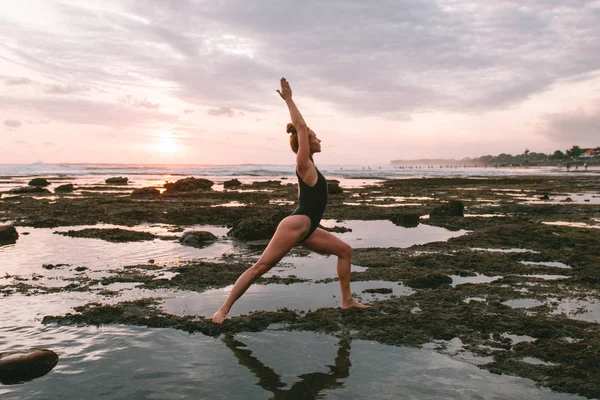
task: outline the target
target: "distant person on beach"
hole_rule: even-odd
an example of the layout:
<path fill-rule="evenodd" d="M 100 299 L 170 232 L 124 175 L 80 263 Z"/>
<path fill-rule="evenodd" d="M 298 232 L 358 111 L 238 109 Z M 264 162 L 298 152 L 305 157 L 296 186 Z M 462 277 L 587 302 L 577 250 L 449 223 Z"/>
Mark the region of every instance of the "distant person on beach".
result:
<path fill-rule="evenodd" d="M 280 222 L 274 234 L 259 260 L 238 278 L 225 302 L 213 316 L 212 321 L 219 324 L 223 322 L 234 303 L 242 296 L 255 280 L 275 266 L 297 243 L 308 249 L 320 253 L 337 255 L 337 270 L 341 291 L 341 309 L 368 307 L 353 299 L 350 287 L 351 247 L 340 239 L 318 227 L 326 206 L 328 196 L 327 181 L 314 165 L 313 154 L 321 152 L 321 142 L 313 131 L 308 127 L 293 100 L 290 86 L 286 79 L 281 78 L 281 90 L 276 90 L 288 106 L 292 122 L 287 125 L 287 131 L 290 135 L 290 143 L 292 150 L 296 155 L 296 171 L 299 187 L 299 206 L 295 211 Z"/>

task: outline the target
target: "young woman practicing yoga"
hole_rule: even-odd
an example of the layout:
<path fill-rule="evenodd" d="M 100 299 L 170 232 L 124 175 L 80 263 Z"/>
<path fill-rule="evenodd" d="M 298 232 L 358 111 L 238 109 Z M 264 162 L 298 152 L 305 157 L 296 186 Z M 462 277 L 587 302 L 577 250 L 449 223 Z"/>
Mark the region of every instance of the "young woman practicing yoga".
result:
<path fill-rule="evenodd" d="M 276 90 L 286 103 L 289 109 L 292 121 L 287 127 L 287 132 L 291 134 L 290 139 L 291 148 L 296 154 L 296 173 L 299 184 L 299 206 L 292 214 L 281 221 L 268 245 L 259 260 L 237 279 L 226 301 L 212 317 L 213 322 L 221 324 L 236 300 L 241 297 L 254 281 L 272 268 L 298 243 L 310 250 L 324 254 L 333 254 L 337 256 L 337 269 L 341 290 L 341 308 L 345 309 L 354 307 L 361 308 L 367 307 L 354 300 L 350 288 L 351 246 L 329 233 L 317 227 L 326 207 L 328 193 L 326 180 L 316 167 L 313 160 L 313 154 L 321 152 L 321 142 L 307 125 L 292 99 L 292 91 L 286 79 L 281 78 L 281 90 Z"/>

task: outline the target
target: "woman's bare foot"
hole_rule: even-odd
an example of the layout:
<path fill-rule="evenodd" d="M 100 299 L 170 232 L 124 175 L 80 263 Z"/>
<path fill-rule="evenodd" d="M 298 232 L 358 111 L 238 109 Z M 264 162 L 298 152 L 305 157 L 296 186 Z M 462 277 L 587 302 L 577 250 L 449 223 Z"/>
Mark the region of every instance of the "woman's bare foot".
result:
<path fill-rule="evenodd" d="M 228 312 L 220 309 L 213 315 L 212 319 L 212 323 L 213 322 L 217 324 L 222 324 L 226 317 L 227 313 Z"/>
<path fill-rule="evenodd" d="M 343 301 L 342 300 L 341 309 L 358 308 L 370 308 L 369 306 L 365 305 L 362 304 L 353 299 L 350 299 L 352 300 L 347 302 Z"/>

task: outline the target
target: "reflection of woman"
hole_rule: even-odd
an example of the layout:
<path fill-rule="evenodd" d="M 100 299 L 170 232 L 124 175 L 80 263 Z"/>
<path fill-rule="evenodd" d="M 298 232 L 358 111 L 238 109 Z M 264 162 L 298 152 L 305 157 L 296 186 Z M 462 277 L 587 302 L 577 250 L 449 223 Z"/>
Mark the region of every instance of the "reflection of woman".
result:
<path fill-rule="evenodd" d="M 222 323 L 234 303 L 250 286 L 255 280 L 273 267 L 299 242 L 306 248 L 320 253 L 334 254 L 338 257 L 337 269 L 341 290 L 341 309 L 356 307 L 361 308 L 367 307 L 352 298 L 350 286 L 351 246 L 318 227 L 327 202 L 327 181 L 314 165 L 313 154 L 321 151 L 321 142 L 307 125 L 292 99 L 292 91 L 287 81 L 282 77 L 280 95 L 288 106 L 293 124 L 288 124 L 287 132 L 291 134 L 290 139 L 291 148 L 296 154 L 296 173 L 299 184 L 299 206 L 292 214 L 281 221 L 274 235 L 259 260 L 238 278 L 226 301 L 212 317 L 213 322 Z"/>
<path fill-rule="evenodd" d="M 280 388 L 286 385 L 281 381 L 281 377 L 270 368 L 266 366 L 259 360 L 253 356 L 251 350 L 239 348 L 245 345 L 229 336 L 224 336 L 223 340 L 227 347 L 231 349 L 238 360 L 240 365 L 247 367 L 259 380 L 257 384 L 266 390 L 273 393 L 272 399 L 315 399 L 319 398 L 319 392 L 326 389 L 333 389 L 342 387 L 342 383 L 337 380 L 348 377 L 351 364 L 349 357 L 350 351 L 350 342 L 345 339 L 341 339 L 338 345 L 338 350 L 334 365 L 329 365 L 330 373 L 322 373 L 316 372 L 300 375 L 301 380 L 293 384 L 291 388 L 284 390 Z"/>

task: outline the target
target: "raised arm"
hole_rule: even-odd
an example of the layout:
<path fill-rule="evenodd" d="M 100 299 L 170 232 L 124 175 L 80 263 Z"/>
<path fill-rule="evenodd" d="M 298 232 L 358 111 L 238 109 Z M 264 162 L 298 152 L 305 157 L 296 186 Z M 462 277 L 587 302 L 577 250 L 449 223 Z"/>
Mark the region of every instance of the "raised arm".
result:
<path fill-rule="evenodd" d="M 296 129 L 298 136 L 298 146 L 297 159 L 296 161 L 299 172 L 308 168 L 313 164 L 310 161 L 310 154 L 308 132 L 308 128 L 302 116 L 292 98 L 292 92 L 289 84 L 285 78 L 281 78 L 281 90 L 276 90 L 286 103 L 289 109 L 292 123 Z"/>

